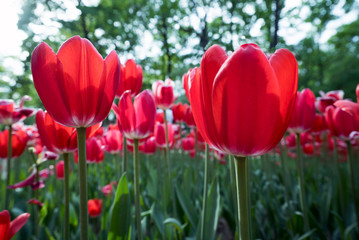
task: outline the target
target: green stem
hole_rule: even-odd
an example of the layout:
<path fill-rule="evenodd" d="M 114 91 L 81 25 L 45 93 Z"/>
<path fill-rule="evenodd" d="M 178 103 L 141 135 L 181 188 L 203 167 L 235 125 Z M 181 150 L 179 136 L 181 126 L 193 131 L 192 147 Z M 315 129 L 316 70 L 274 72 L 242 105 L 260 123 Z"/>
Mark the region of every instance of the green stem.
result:
<path fill-rule="evenodd" d="M 173 186 L 172 173 L 171 165 L 170 152 L 169 145 L 168 130 L 166 112 L 166 110 L 164 110 L 164 119 L 165 127 L 166 145 L 166 154 L 168 171 L 168 175 L 170 186 Z M 170 202 L 172 202 L 172 206 L 174 215 L 176 216 L 176 206 L 174 194 L 174 187 L 170 187 L 170 190 L 171 198 Z"/>
<path fill-rule="evenodd" d="M 350 141 L 349 140 L 345 143 L 347 143 L 348 154 L 349 166 L 350 175 L 352 188 L 352 192 L 354 204 L 355 210 L 356 221 L 358 222 L 359 220 L 359 214 L 358 210 L 359 210 L 358 206 L 356 190 L 355 179 L 354 162 L 352 148 Z"/>
<path fill-rule="evenodd" d="M 240 231 L 241 240 L 246 240 L 250 239 L 250 229 L 248 209 L 249 204 L 248 197 L 248 190 L 247 186 L 248 174 L 247 161 L 247 157 L 234 156 L 235 160 L 235 165 L 237 189 L 237 206 L 239 210 L 238 220 L 239 224 L 238 228 Z"/>
<path fill-rule="evenodd" d="M 125 136 L 123 136 L 123 173 L 127 172 L 127 140 Z"/>
<path fill-rule="evenodd" d="M 134 153 L 133 157 L 134 167 L 134 174 L 135 194 L 135 207 L 136 215 L 137 239 L 142 240 L 141 218 L 140 199 L 140 194 L 139 175 L 139 168 L 138 149 L 138 139 L 134 139 Z"/>
<path fill-rule="evenodd" d="M 208 190 L 209 174 L 208 170 L 209 158 L 209 148 L 208 144 L 206 144 L 204 170 L 204 180 L 203 199 L 202 215 L 201 230 L 201 235 L 200 239 L 204 239 L 204 231 L 205 231 L 204 227 L 206 219 L 207 202 L 207 198 L 208 194 L 207 195 Z"/>
<path fill-rule="evenodd" d="M 228 155 L 229 159 L 230 167 L 230 172 L 231 186 L 232 194 L 231 194 L 233 198 L 234 210 L 234 215 L 237 216 L 238 216 L 239 213 L 238 212 L 237 198 L 236 191 L 237 187 L 235 175 L 235 160 L 233 156 L 234 155 Z M 236 226 L 239 226 L 239 220 L 236 216 L 235 218 Z M 239 231 L 238 227 L 237 230 L 238 231 Z M 235 231 L 236 233 L 236 230 Z"/>
<path fill-rule="evenodd" d="M 6 183 L 5 198 L 5 202 L 4 209 L 8 209 L 9 207 L 9 199 L 10 189 L 6 188 L 10 185 L 11 169 L 11 165 L 12 149 L 12 125 L 9 125 L 9 129 L 8 144 L 8 148 L 7 165 L 7 174 Z"/>
<path fill-rule="evenodd" d="M 87 184 L 87 176 L 86 153 L 86 128 L 77 128 L 78 155 L 79 161 L 78 160 L 79 170 L 79 176 L 80 198 L 80 239 L 83 240 L 87 240 L 88 238 L 88 214 L 87 203 L 88 199 Z"/>
<path fill-rule="evenodd" d="M 297 140 L 297 162 L 296 160 L 298 172 L 298 177 L 300 193 L 300 202 L 301 208 L 303 215 L 304 227 L 304 231 L 307 232 L 310 230 L 309 225 L 307 207 L 305 195 L 304 182 L 303 164 L 300 139 L 300 134 L 298 133 L 296 134 Z"/>
<path fill-rule="evenodd" d="M 63 154 L 64 162 L 64 191 L 65 203 L 64 222 L 64 235 L 63 239 L 68 240 L 69 238 L 69 231 L 70 227 L 69 222 L 70 217 L 69 206 L 69 172 L 70 174 L 69 167 L 69 153 L 65 153 Z"/>

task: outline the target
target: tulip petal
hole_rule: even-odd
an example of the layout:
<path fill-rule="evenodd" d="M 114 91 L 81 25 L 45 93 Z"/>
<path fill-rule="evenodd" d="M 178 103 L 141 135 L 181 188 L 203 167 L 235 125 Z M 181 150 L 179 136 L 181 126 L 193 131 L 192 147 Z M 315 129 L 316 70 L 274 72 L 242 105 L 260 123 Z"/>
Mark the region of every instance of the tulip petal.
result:
<path fill-rule="evenodd" d="M 233 54 L 227 60 L 219 71 L 215 79 L 213 90 L 213 96 L 212 105 L 215 125 L 226 153 L 245 156 L 262 154 L 270 143 L 277 126 L 282 124 L 279 109 L 279 88 L 275 74 L 268 61 L 266 56 L 256 44 L 244 44 Z"/>
<path fill-rule="evenodd" d="M 8 239 L 11 239 L 25 224 L 30 216 L 30 214 L 28 213 L 23 213 L 13 220 L 10 224 L 10 228 L 8 236 Z"/>
<path fill-rule="evenodd" d="M 7 210 L 3 210 L 5 211 L 0 212 L 0 239 L 8 239 L 8 237 L 10 229 L 10 221 L 11 221 L 9 212 Z"/>
<path fill-rule="evenodd" d="M 101 80 L 105 81 L 101 83 L 104 85 L 97 90 L 103 92 L 102 97 L 98 99 L 102 101 L 96 103 L 97 108 L 96 113 L 96 118 L 94 122 L 98 123 L 104 120 L 110 112 L 113 100 L 117 91 L 119 85 L 120 75 L 120 64 L 119 59 L 115 51 L 113 51 L 106 57 L 105 62 L 106 78 Z"/>
<path fill-rule="evenodd" d="M 59 63 L 56 55 L 50 47 L 46 43 L 42 42 L 35 49 L 32 55 L 31 60 L 31 66 L 34 84 L 39 96 L 45 107 L 53 116 L 52 117 L 61 123 L 65 125 L 69 125 L 73 124 L 69 110 L 68 98 L 66 94 L 60 84 L 63 80 L 62 75 L 58 66 L 62 64 Z"/>
<path fill-rule="evenodd" d="M 127 138 L 131 138 L 131 140 L 134 136 L 134 133 L 136 121 L 135 110 L 133 106 L 131 95 L 131 91 L 129 90 L 124 92 L 120 98 L 118 106 L 119 110 L 117 113 L 119 117 L 118 118 L 118 119 L 120 123 L 124 134 Z M 116 108 L 112 108 L 116 111 Z"/>
<path fill-rule="evenodd" d="M 74 36 L 66 41 L 59 49 L 57 56 L 61 64 L 63 75 L 63 80 L 61 83 L 61 90 L 66 94 L 71 112 L 73 121 L 76 125 L 72 127 L 77 127 L 81 126 L 86 127 L 91 124 L 96 115 L 96 107 L 103 94 L 103 90 L 106 78 L 104 70 L 104 63 L 103 59 L 92 44 L 87 39 L 83 39 L 78 36 Z"/>
<path fill-rule="evenodd" d="M 155 122 L 156 114 L 156 106 L 154 98 L 152 94 L 149 90 L 145 90 L 135 97 L 134 103 L 135 115 L 136 115 L 135 126 L 137 138 L 144 138 L 148 136 L 153 128 Z"/>
<path fill-rule="evenodd" d="M 289 50 L 285 49 L 279 49 L 272 55 L 269 61 L 276 75 L 280 90 L 280 112 L 282 119 L 281 124 L 288 127 L 291 117 L 294 107 L 298 85 L 298 65 L 296 60 L 293 54 Z M 280 131 L 276 131 L 276 136 L 273 136 L 273 143 L 276 145 L 280 140 L 284 134 L 287 127 L 282 127 Z"/>

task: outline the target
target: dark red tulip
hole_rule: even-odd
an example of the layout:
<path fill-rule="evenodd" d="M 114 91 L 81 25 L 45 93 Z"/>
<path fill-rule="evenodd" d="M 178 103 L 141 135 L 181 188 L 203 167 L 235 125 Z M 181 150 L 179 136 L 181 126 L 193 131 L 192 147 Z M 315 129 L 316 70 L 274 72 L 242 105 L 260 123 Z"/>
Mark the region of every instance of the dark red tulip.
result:
<path fill-rule="evenodd" d="M 24 108 L 23 105 L 25 100 L 31 100 L 31 97 L 27 96 L 24 96 L 21 100 L 20 105 L 16 108 L 13 100 L 5 99 L 0 99 L 0 123 L 6 125 L 11 125 L 17 122 L 25 119 L 33 114 L 35 110 L 32 108 Z"/>
<path fill-rule="evenodd" d="M 36 199 L 31 199 L 29 200 L 25 203 L 33 205 L 37 205 L 41 207 L 45 206 L 43 205 L 45 204 Z"/>
<path fill-rule="evenodd" d="M 28 213 L 24 213 L 15 218 L 12 222 L 10 216 L 9 211 L 5 210 L 1 212 L 0 213 L 0 239 L 3 240 L 8 240 L 12 239 L 17 232 L 24 226 L 30 216 L 30 214 Z"/>
<path fill-rule="evenodd" d="M 57 54 L 44 42 L 40 43 L 35 49 L 32 55 L 31 62 L 31 66 L 34 84 L 40 98 L 46 109 L 54 120 L 63 125 L 70 127 L 88 127 L 99 123 L 105 119 L 110 111 L 118 87 L 120 75 L 120 65 L 118 57 L 115 51 L 112 51 L 104 61 L 102 57 L 95 48 L 87 39 L 83 39 L 78 36 L 74 36 L 66 41 L 60 48 Z"/>
<path fill-rule="evenodd" d="M 151 132 L 153 128 L 155 122 L 156 112 L 156 107 L 154 98 L 152 94 L 149 90 L 144 90 L 134 98 L 134 103 L 132 103 L 131 92 L 127 91 L 121 96 L 118 107 L 113 103 L 113 108 L 117 118 L 121 126 L 122 131 L 126 138 L 133 139 L 139 139 L 146 138 Z"/>
<path fill-rule="evenodd" d="M 156 123 L 154 129 L 154 134 L 157 145 L 158 146 L 161 148 L 165 148 L 166 146 L 166 141 L 165 128 L 165 124 L 157 123 Z M 174 143 L 174 131 L 172 125 L 173 124 L 167 123 L 168 139 L 170 148 Z"/>
<path fill-rule="evenodd" d="M 105 135 L 104 137 L 104 141 L 105 151 L 106 151 L 112 154 L 120 153 L 122 151 L 123 141 L 123 137 L 120 131 L 118 130 L 108 130 Z"/>
<path fill-rule="evenodd" d="M 102 209 L 102 200 L 100 199 L 92 199 L 88 200 L 88 212 L 90 217 L 99 217 L 97 216 L 101 215 Z"/>
<path fill-rule="evenodd" d="M 289 135 L 285 137 L 285 143 L 288 148 L 292 149 L 296 147 L 296 137 L 294 133 L 290 133 Z"/>
<path fill-rule="evenodd" d="M 359 131 L 359 104 L 346 100 L 340 100 L 335 103 L 335 106 L 329 106 L 326 110 L 325 118 L 329 129 L 334 136 L 339 137 L 349 141 L 351 132 L 355 131 Z"/>
<path fill-rule="evenodd" d="M 12 134 L 12 141 L 11 139 L 12 147 L 12 156 L 10 157 L 14 158 L 19 157 L 24 151 L 27 145 L 28 140 L 28 136 L 26 132 L 21 130 L 17 130 L 19 131 L 13 131 Z M 5 129 L 7 130 L 1 131 L 0 132 L 0 159 L 5 159 L 7 158 L 8 150 L 8 146 L 9 130 Z"/>
<path fill-rule="evenodd" d="M 296 133 L 301 133 L 307 131 L 311 129 L 313 125 L 315 117 L 315 96 L 313 92 L 309 89 L 305 89 L 300 92 L 297 93 L 297 94 L 294 111 L 292 115 L 289 127 L 290 130 Z"/>
<path fill-rule="evenodd" d="M 256 44 L 244 44 L 229 57 L 221 47 L 214 45 L 205 52 L 201 62 L 201 69 L 195 69 L 190 72 L 188 88 L 193 115 L 198 129 L 207 143 L 224 153 L 243 156 L 252 156 L 264 154 L 276 146 L 281 139 L 287 129 L 294 106 L 297 88 L 298 74 L 298 66 L 295 58 L 289 50 L 283 49 L 277 50 L 269 59 Z"/>
<path fill-rule="evenodd" d="M 130 59 L 129 59 L 121 70 L 122 70 L 122 75 L 120 79 L 119 86 L 117 92 L 117 97 L 121 97 L 121 96 L 125 91 L 130 90 L 131 92 L 132 97 L 136 96 L 141 90 L 142 87 L 143 75 L 142 67 L 135 62 L 134 60 Z"/>
<path fill-rule="evenodd" d="M 154 94 L 155 100 L 158 108 L 165 110 L 170 108 L 174 102 L 175 98 L 174 93 L 174 83 L 171 79 L 167 79 L 164 83 L 161 79 L 157 81 L 152 84 L 152 90 Z"/>

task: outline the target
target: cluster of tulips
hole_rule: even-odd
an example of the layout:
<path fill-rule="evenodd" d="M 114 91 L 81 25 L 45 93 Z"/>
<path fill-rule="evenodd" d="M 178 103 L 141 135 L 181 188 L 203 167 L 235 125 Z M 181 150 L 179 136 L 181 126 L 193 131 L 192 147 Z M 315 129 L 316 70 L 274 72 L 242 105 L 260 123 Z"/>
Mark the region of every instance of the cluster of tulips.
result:
<path fill-rule="evenodd" d="M 203 182 L 200 223 L 195 235 L 197 239 L 208 239 L 209 225 L 212 229 L 217 224 L 208 222 L 209 208 L 211 157 L 218 160 L 216 164 L 230 165 L 231 183 L 235 206 L 237 238 L 251 239 L 250 187 L 248 177 L 248 158 L 254 158 L 267 153 L 279 157 L 285 184 L 289 174 L 285 167 L 289 157 L 295 159 L 298 180 L 300 203 L 304 234 L 316 228 L 310 224 L 305 187 L 303 153 L 308 156 L 321 156 L 325 151 L 333 154 L 333 165 L 343 162 L 349 164 L 353 206 L 357 223 L 359 212 L 355 181 L 355 172 L 352 148 L 358 146 L 359 130 L 359 104 L 348 100 L 343 100 L 343 91 L 322 92 L 318 99 L 309 88 L 297 93 L 298 67 L 294 55 L 286 49 L 279 49 L 273 54 L 265 54 L 256 44 L 245 44 L 229 56 L 224 49 L 216 45 L 209 48 L 203 55 L 200 67 L 189 70 L 183 77 L 182 81 L 189 104 L 175 103 L 174 82 L 170 80 L 153 82 L 151 90 L 142 90 L 142 68 L 130 59 L 123 67 L 113 50 L 104 60 L 88 40 L 75 36 L 66 41 L 56 54 L 44 41 L 34 49 L 31 60 L 31 67 L 35 87 L 46 111 L 23 107 L 25 100 L 32 100 L 25 96 L 17 108 L 11 100 L 0 100 L 0 123 L 8 127 L 0 135 L 1 176 L 6 182 L 3 204 L 5 210 L 0 213 L 0 239 L 10 239 L 27 221 L 29 214 L 24 213 L 10 223 L 9 210 L 17 200 L 12 198 L 13 189 L 30 187 L 34 190 L 33 198 L 27 200 L 39 210 L 44 206 L 41 191 L 52 174 L 63 182 L 64 211 L 62 239 L 71 239 L 70 221 L 70 180 L 71 169 L 78 174 L 79 209 L 80 225 L 78 233 L 81 239 L 88 239 L 89 218 L 97 218 L 102 214 L 104 199 L 98 198 L 88 199 L 88 176 L 102 167 L 106 153 L 114 157 L 110 183 L 102 181 L 100 190 L 105 197 L 112 197 L 113 201 L 106 226 L 114 230 L 109 230 L 108 239 L 128 239 L 131 235 L 138 239 L 144 239 L 148 233 L 143 231 L 144 206 L 142 195 L 146 193 L 146 189 L 140 189 L 140 166 L 149 171 L 148 163 L 139 158 L 139 154 L 150 156 L 160 151 L 163 155 L 157 162 L 158 185 L 165 185 L 157 194 L 159 207 L 163 209 L 164 218 L 168 218 L 163 223 L 164 238 L 182 238 L 181 225 L 177 223 L 181 216 L 180 198 L 175 187 L 180 177 L 173 168 L 174 159 L 183 163 L 185 153 L 193 159 L 189 165 L 196 171 L 203 166 L 204 175 L 195 179 Z M 12 174 L 18 168 L 11 163 L 27 149 L 32 162 L 28 176 L 17 183 L 13 182 Z M 116 117 L 116 123 L 101 126 L 112 109 Z M 22 121 L 34 114 L 36 126 L 25 126 Z M 129 190 L 134 199 L 134 219 L 131 214 L 132 204 L 124 205 L 129 199 Z M 127 181 L 127 172 L 133 172 L 132 189 Z M 133 157 L 133 165 L 127 164 L 130 152 Z M 286 187 L 286 200 L 289 204 L 289 188 Z M 38 226 L 39 216 L 35 216 L 34 224 Z M 118 206 L 128 206 L 124 210 Z M 72 156 L 76 165 L 71 162 Z M 168 225 L 177 226 L 171 229 Z"/>

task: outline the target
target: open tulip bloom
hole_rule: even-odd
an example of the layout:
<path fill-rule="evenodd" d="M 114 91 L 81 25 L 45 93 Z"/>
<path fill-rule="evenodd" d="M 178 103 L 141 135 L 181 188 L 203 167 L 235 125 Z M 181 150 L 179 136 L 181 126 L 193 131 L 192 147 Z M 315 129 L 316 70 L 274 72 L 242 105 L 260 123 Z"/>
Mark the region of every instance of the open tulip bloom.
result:
<path fill-rule="evenodd" d="M 81 239 L 88 239 L 88 212 L 86 208 L 87 200 L 87 185 L 86 152 L 85 137 L 86 139 L 86 128 L 101 122 L 105 119 L 110 111 L 119 84 L 120 76 L 120 65 L 119 58 L 114 50 L 104 60 L 95 48 L 89 41 L 78 36 L 74 36 L 66 41 L 59 49 L 57 54 L 44 42 L 40 43 L 34 50 L 31 59 L 31 68 L 35 87 L 42 102 L 51 117 L 57 122 L 65 126 L 77 128 L 79 160 L 80 208 L 80 219 Z"/>
<path fill-rule="evenodd" d="M 249 239 L 248 213 L 247 209 L 248 203 L 246 199 L 247 190 L 246 179 L 246 156 L 256 156 L 264 154 L 274 148 L 282 138 L 288 126 L 294 107 L 296 97 L 298 78 L 298 66 L 295 58 L 289 50 L 280 49 L 268 58 L 256 44 L 245 44 L 228 57 L 224 49 L 216 45 L 210 47 L 205 53 L 202 58 L 200 69 L 193 69 L 189 74 L 187 81 L 184 85 L 191 104 L 193 115 L 198 129 L 207 143 L 216 149 L 236 157 L 237 184 L 239 193 L 240 211 L 240 226 L 242 239 Z"/>
<path fill-rule="evenodd" d="M 3 210 L 5 211 L 0 212 L 0 239 L 3 240 L 8 240 L 12 239 L 15 234 L 24 226 L 30 216 L 30 214 L 28 213 L 24 213 L 20 215 L 12 221 L 11 220 L 9 212 L 7 210 Z"/>

